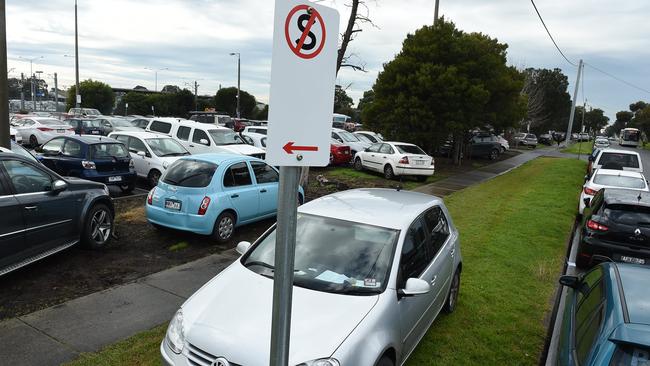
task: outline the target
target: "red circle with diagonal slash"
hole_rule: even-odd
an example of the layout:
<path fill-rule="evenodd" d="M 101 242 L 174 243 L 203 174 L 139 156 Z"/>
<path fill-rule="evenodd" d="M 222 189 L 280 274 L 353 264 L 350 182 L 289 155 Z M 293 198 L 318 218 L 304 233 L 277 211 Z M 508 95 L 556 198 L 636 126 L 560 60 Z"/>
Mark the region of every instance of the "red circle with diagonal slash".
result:
<path fill-rule="evenodd" d="M 319 12 L 313 7 L 306 5 L 298 5 L 291 10 L 286 18 L 285 27 L 285 34 L 286 40 L 291 51 L 299 57 L 305 59 L 311 59 L 317 56 L 321 52 L 324 47 L 326 36 L 326 31 L 324 22 Z M 297 12 L 303 10 L 308 12 L 311 8 L 311 16 L 305 29 L 302 33 L 298 44 L 294 44 L 291 39 L 289 31 L 290 21 Z M 314 52 L 307 54 L 301 52 L 305 39 L 316 21 L 317 20 L 320 25 L 322 32 L 322 38 L 319 46 Z"/>

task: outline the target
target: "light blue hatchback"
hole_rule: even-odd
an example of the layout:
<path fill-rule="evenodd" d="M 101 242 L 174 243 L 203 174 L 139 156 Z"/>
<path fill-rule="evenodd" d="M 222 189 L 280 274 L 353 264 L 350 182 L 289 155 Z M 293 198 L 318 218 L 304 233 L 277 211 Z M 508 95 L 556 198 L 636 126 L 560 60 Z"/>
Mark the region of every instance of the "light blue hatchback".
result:
<path fill-rule="evenodd" d="M 149 192 L 146 207 L 147 220 L 156 227 L 164 227 L 207 235 L 211 235 L 220 242 L 226 242 L 231 238 L 236 227 L 275 216 L 277 209 L 279 173 L 276 169 L 259 159 L 243 155 L 225 154 L 203 154 L 180 158 L 168 168 L 156 187 Z M 304 202 L 304 192 L 301 187 L 296 197 L 300 203 Z"/>

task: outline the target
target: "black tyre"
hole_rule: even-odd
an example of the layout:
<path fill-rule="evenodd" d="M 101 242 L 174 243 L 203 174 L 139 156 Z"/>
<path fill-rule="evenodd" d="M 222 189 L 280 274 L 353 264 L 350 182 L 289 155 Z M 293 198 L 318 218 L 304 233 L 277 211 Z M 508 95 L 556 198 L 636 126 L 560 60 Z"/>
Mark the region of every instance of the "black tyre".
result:
<path fill-rule="evenodd" d="M 392 359 L 387 356 L 382 356 L 382 358 L 377 362 L 376 366 L 393 366 L 395 365 Z"/>
<path fill-rule="evenodd" d="M 334 163 L 334 155 L 332 154 L 330 154 L 329 163 L 329 165 L 333 165 Z"/>
<path fill-rule="evenodd" d="M 393 179 L 395 177 L 394 172 L 392 166 L 388 165 L 387 164 L 384 168 L 384 177 L 389 180 Z"/>
<path fill-rule="evenodd" d="M 133 181 L 129 183 L 124 185 L 120 185 L 119 187 L 123 193 L 131 193 L 135 188 L 136 183 L 135 182 L 135 178 Z"/>
<path fill-rule="evenodd" d="M 354 166 L 355 170 L 360 171 L 364 170 L 363 169 L 363 166 L 360 158 L 356 158 L 354 162 Z"/>
<path fill-rule="evenodd" d="M 425 176 L 421 175 L 420 176 L 416 176 L 417 181 L 422 182 L 426 182 L 426 181 L 428 177 L 429 176 Z"/>
<path fill-rule="evenodd" d="M 502 146 L 500 150 L 501 150 L 501 154 L 504 154 L 506 151 L 505 147 Z"/>
<path fill-rule="evenodd" d="M 155 169 L 152 169 L 149 173 L 147 179 L 148 179 L 148 183 L 151 188 L 156 187 L 158 183 L 161 176 L 161 172 Z"/>
<path fill-rule="evenodd" d="M 460 287 L 461 274 L 459 269 L 457 269 L 454 275 L 447 298 L 445 302 L 444 308 L 443 308 L 446 313 L 452 313 L 455 309 L 457 304 Z"/>
<path fill-rule="evenodd" d="M 81 238 L 82 243 L 86 248 L 97 249 L 105 246 L 110 242 L 111 236 L 113 233 L 114 217 L 109 207 L 104 204 L 99 203 L 92 207 L 88 213 L 84 225 Z"/>
<path fill-rule="evenodd" d="M 37 147 L 39 145 L 36 136 L 32 135 L 29 138 L 29 145 L 33 148 Z"/>
<path fill-rule="evenodd" d="M 497 159 L 499 155 L 499 151 L 496 149 L 492 149 L 489 155 L 489 159 L 491 160 L 495 160 Z"/>
<path fill-rule="evenodd" d="M 216 239 L 219 243 L 225 243 L 229 241 L 232 237 L 234 233 L 235 227 L 235 217 L 232 213 L 228 212 L 224 212 L 219 215 L 216 221 L 213 230 L 212 237 Z"/>

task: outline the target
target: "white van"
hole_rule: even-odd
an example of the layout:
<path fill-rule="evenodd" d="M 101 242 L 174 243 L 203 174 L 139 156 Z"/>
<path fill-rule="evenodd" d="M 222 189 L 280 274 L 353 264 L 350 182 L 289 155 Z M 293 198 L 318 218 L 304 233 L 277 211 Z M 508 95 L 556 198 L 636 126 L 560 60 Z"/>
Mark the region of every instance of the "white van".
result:
<path fill-rule="evenodd" d="M 263 159 L 265 158 L 265 151 L 261 149 L 246 143 L 239 134 L 228 128 L 198 122 L 179 118 L 153 118 L 145 130 L 149 131 L 164 134 L 172 137 L 181 143 L 191 154 L 214 153 L 231 153 L 251 156 Z"/>

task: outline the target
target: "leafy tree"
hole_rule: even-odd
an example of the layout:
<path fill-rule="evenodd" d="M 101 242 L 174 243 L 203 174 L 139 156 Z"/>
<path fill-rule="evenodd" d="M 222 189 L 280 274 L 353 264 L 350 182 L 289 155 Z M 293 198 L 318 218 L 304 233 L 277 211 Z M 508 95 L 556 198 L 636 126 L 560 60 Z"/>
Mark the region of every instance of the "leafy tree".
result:
<path fill-rule="evenodd" d="M 237 88 L 235 87 L 221 88 L 216 94 L 214 98 L 214 104 L 216 109 L 227 113 L 231 116 L 236 116 L 237 96 Z M 256 101 L 254 96 L 243 90 L 240 90 L 240 109 L 242 118 L 253 118 L 256 107 Z"/>
<path fill-rule="evenodd" d="M 256 110 L 255 117 L 254 119 L 263 121 L 268 119 L 269 106 L 267 105 L 265 105 L 261 110 L 259 109 Z"/>
<path fill-rule="evenodd" d="M 189 117 L 189 111 L 194 110 L 194 94 L 186 88 L 175 93 L 160 93 L 150 94 L 134 92 L 127 93 L 118 104 L 115 112 L 119 114 L 126 114 L 125 103 L 129 103 L 128 113 L 133 114 L 148 115 L 152 113 L 152 105 L 156 115 L 160 116 Z"/>
<path fill-rule="evenodd" d="M 90 79 L 80 82 L 79 87 L 82 100 L 81 107 L 96 108 L 102 113 L 106 114 L 110 114 L 113 108 L 115 101 L 115 94 L 109 85 L 99 81 Z M 68 89 L 67 104 L 67 109 L 73 108 L 75 105 L 76 86 L 74 85 Z"/>
<path fill-rule="evenodd" d="M 335 85 L 334 104 L 334 113 L 339 113 L 346 114 L 342 111 L 349 111 L 353 104 L 353 99 L 347 95 L 346 91 L 339 85 Z"/>
<path fill-rule="evenodd" d="M 547 133 L 550 131 L 566 131 L 568 121 L 571 109 L 571 98 L 567 90 L 569 84 L 567 76 L 563 74 L 560 69 L 531 69 L 525 71 L 525 81 L 523 92 L 528 96 L 527 109 L 527 117 L 531 124 L 531 131 L 538 134 Z"/>
<path fill-rule="evenodd" d="M 363 111 L 363 109 L 367 107 L 374 101 L 375 97 L 375 94 L 373 89 L 365 91 L 362 98 L 360 98 L 357 108 L 359 111 Z"/>
<path fill-rule="evenodd" d="M 640 111 L 641 111 L 647 107 L 648 105 L 647 103 L 642 101 L 638 101 L 629 105 L 630 111 L 631 111 L 635 114 Z"/>
<path fill-rule="evenodd" d="M 576 107 L 576 112 L 572 132 L 576 133 L 581 131 L 581 126 L 584 121 L 584 127 L 584 131 L 590 133 L 597 133 L 608 125 L 609 119 L 608 117 L 604 115 L 604 110 L 597 108 L 584 113 L 584 108 L 581 106 Z M 583 121 L 583 113 L 584 115 L 584 119 Z"/>
<path fill-rule="evenodd" d="M 455 24 L 441 19 L 435 26 L 426 26 L 407 36 L 403 43 L 402 49 L 395 59 L 385 64 L 373 87 L 374 101 L 363 112 L 363 120 L 369 127 L 382 133 L 388 138 L 416 143 L 428 151 L 433 151 L 452 134 L 454 139 L 454 160 L 458 161 L 466 134 L 471 128 L 489 126 L 500 129 L 516 125 L 525 114 L 525 99 L 520 96 L 523 85 L 523 76 L 513 68 L 506 65 L 506 55 L 507 45 L 480 33 L 466 33 L 456 28 Z"/>

